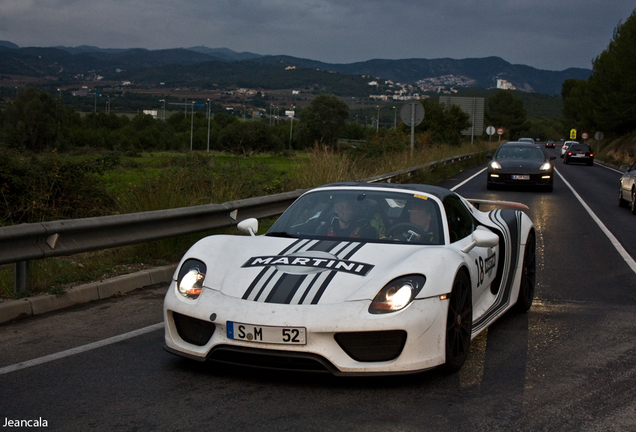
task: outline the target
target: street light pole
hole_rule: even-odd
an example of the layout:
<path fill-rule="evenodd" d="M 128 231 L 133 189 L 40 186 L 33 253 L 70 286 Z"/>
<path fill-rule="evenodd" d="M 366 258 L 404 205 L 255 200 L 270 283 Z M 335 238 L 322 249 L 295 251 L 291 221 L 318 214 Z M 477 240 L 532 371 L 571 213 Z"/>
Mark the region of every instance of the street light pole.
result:
<path fill-rule="evenodd" d="M 394 106 L 393 105 L 394 113 L 394 129 L 396 129 L 397 121 L 396 107 Z"/>
<path fill-rule="evenodd" d="M 294 110 L 294 105 L 292 105 L 290 130 L 290 150 L 293 148 L 292 143 L 292 134 L 293 128 Z"/>
<path fill-rule="evenodd" d="M 162 99 L 159 101 L 163 103 L 162 109 L 162 113 L 161 117 L 162 121 L 165 121 L 165 99 Z"/>
<path fill-rule="evenodd" d="M 192 100 L 192 104 L 191 123 L 191 128 L 190 147 L 190 151 L 194 150 L 193 149 L 193 118 L 194 106 L 195 102 L 193 101 Z M 186 108 L 187 110 L 187 105 Z"/>
<path fill-rule="evenodd" d="M 207 140 L 207 150 L 205 151 L 209 152 L 210 140 L 210 99 L 207 99 L 207 115 L 208 121 Z"/>
<path fill-rule="evenodd" d="M 379 129 L 379 114 L 380 116 L 379 111 L 380 113 L 379 105 L 377 106 L 377 110 L 378 116 L 377 114 L 376 130 L 376 134 L 378 133 Z"/>

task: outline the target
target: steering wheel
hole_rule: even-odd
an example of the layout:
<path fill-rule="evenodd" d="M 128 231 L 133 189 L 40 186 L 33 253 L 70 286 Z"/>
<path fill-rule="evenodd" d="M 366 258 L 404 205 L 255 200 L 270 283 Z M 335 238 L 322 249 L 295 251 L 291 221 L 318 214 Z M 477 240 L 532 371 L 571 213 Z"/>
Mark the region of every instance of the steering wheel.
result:
<path fill-rule="evenodd" d="M 387 230 L 386 236 L 390 238 L 393 237 L 398 237 L 399 240 L 403 240 L 408 242 L 415 241 L 426 235 L 422 228 L 412 223 L 406 222 L 398 223 Z M 417 234 L 418 237 L 414 238 L 411 233 Z"/>

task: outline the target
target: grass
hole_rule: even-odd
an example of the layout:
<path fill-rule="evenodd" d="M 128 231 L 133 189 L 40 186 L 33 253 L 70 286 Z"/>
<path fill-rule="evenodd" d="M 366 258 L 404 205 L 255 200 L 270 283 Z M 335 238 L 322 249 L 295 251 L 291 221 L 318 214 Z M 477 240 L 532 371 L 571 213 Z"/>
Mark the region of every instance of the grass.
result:
<path fill-rule="evenodd" d="M 309 188 L 332 182 L 356 180 L 415 166 L 457 155 L 487 150 L 488 143 L 458 147 L 432 146 L 419 145 L 413 154 L 408 150 L 391 152 L 371 159 L 319 147 L 308 153 L 289 157 L 270 155 L 260 155 L 248 158 L 226 155 L 201 153 L 184 155 L 171 153 L 149 153 L 137 158 L 122 158 L 120 166 L 106 172 L 102 178 L 109 192 L 117 196 L 118 213 L 129 213 L 223 202 L 289 190 Z M 206 235 L 221 234 L 241 234 L 235 227 L 148 243 L 70 256 L 30 261 L 29 293 L 45 293 L 59 294 L 69 287 L 153 267 L 176 263 L 192 244 Z M 462 164 L 445 167 L 434 172 L 416 176 L 406 181 L 433 184 L 465 167 L 481 161 L 471 160 Z M 13 291 L 14 265 L 2 265 L 0 269 L 0 298 L 15 298 Z M 259 233 L 264 233 L 277 218 L 260 221 Z"/>

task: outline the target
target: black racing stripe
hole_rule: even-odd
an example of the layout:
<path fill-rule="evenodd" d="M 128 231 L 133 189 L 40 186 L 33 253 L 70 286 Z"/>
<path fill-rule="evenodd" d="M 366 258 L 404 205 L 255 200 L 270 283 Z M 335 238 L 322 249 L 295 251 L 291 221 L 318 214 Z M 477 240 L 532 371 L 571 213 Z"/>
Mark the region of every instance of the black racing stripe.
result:
<path fill-rule="evenodd" d="M 332 280 L 338 272 L 336 271 L 332 271 L 323 283 L 311 302 L 312 305 L 317 304 L 326 289 Z"/>
<path fill-rule="evenodd" d="M 349 259 L 363 247 L 366 243 L 362 242 L 360 242 L 351 252 L 344 257 L 344 259 L 348 260 Z"/>
<path fill-rule="evenodd" d="M 339 244 L 342 243 L 339 241 L 319 241 L 311 247 L 310 246 L 309 250 L 314 251 L 319 251 L 328 252 L 330 251 Z"/>
<path fill-rule="evenodd" d="M 278 255 L 284 255 L 290 251 L 293 248 L 300 243 L 304 243 L 308 242 L 306 240 L 298 239 L 280 252 L 279 253 Z M 302 246 L 301 244 L 298 249 L 300 249 L 300 246 Z"/>
<path fill-rule="evenodd" d="M 331 282 L 332 280 L 338 272 L 336 271 L 332 271 L 323 283 L 314 297 L 311 302 L 311 304 L 317 304 L 324 292 Z M 344 259 L 349 259 L 367 243 L 360 242 L 352 251 L 348 253 Z"/>
<path fill-rule="evenodd" d="M 258 283 L 265 275 L 268 270 L 268 267 L 264 267 L 254 280 L 252 282 L 242 297 L 243 300 L 248 299 L 254 289 Z M 304 240 L 298 239 L 280 252 L 279 255 L 283 255 L 284 254 L 293 248 L 298 244 L 303 242 Z"/>
<path fill-rule="evenodd" d="M 299 299 L 299 304 L 303 304 L 304 301 L 307 296 L 311 290 L 313 286 L 320 276 L 321 273 L 317 273 L 319 274 L 315 274 L 313 279 L 310 283 L 301 297 L 300 301 Z"/>
<path fill-rule="evenodd" d="M 249 297 L 256 286 L 261 279 L 267 272 L 269 269 L 269 267 L 264 267 L 259 273 L 255 279 L 252 282 L 242 297 L 243 300 L 245 300 Z"/>
<path fill-rule="evenodd" d="M 307 275 L 303 275 L 283 274 L 277 282 L 265 300 L 266 303 L 272 303 L 283 304 L 288 303 L 293 295 L 298 289 L 300 285 L 305 279 Z"/>
<path fill-rule="evenodd" d="M 269 284 L 272 279 L 278 272 L 277 270 L 274 270 L 270 276 L 267 280 L 262 286 L 260 290 L 254 299 L 254 301 L 258 301 L 258 300 L 262 294 L 265 289 Z"/>

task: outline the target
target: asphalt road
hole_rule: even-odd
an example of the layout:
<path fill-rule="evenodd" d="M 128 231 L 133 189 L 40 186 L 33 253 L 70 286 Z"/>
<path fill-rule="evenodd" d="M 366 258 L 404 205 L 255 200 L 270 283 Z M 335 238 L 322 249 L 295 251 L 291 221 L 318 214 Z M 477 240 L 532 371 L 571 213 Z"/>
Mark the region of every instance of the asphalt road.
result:
<path fill-rule="evenodd" d="M 121 298 L 114 298 L 0 327 L 0 424 L 5 430 L 8 421 L 28 420 L 47 421 L 47 430 L 76 431 L 174 431 L 178 430 L 237 431 L 438 431 L 617 431 L 636 430 L 636 275 L 602 229 L 558 174 L 552 193 L 516 190 L 488 191 L 484 172 L 457 189 L 465 197 L 519 201 L 525 203 L 537 228 L 538 271 L 535 304 L 526 315 L 507 314 L 473 342 L 470 358 L 461 372 L 449 376 L 435 370 L 410 376 L 371 378 L 338 378 L 330 375 L 272 372 L 189 362 L 162 351 L 163 331 L 156 325 L 162 321 L 161 306 L 166 287 L 138 291 Z M 557 155 L 557 170 L 632 258 L 636 258 L 636 216 L 617 206 L 619 173 L 599 166 L 563 165 Z M 452 188 L 480 171 L 484 166 L 461 173 L 440 185 Z M 141 329 L 141 334 L 111 343 L 113 337 Z"/>

